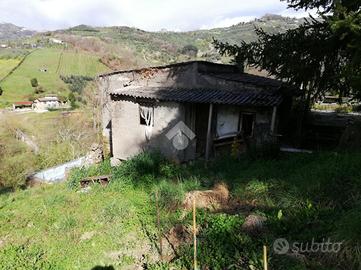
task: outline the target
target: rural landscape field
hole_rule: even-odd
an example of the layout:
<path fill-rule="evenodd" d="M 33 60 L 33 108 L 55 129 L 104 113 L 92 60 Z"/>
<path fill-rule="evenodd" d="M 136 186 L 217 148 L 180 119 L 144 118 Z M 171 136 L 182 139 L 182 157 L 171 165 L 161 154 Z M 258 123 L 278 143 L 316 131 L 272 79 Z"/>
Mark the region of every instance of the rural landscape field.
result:
<path fill-rule="evenodd" d="M 0 5 L 0 15 L 6 23 L 0 23 L 0 270 L 63 269 L 144 269 L 159 270 L 172 269 L 323 270 L 359 270 L 361 266 L 361 7 L 359 1 L 263 0 L 258 3 L 238 3 L 210 1 L 205 7 L 199 2 L 187 3 L 149 4 L 142 0 L 119 4 L 116 0 L 57 4 L 54 0 L 42 1 L 5 0 Z M 12 8 L 16 2 L 20 13 Z"/>

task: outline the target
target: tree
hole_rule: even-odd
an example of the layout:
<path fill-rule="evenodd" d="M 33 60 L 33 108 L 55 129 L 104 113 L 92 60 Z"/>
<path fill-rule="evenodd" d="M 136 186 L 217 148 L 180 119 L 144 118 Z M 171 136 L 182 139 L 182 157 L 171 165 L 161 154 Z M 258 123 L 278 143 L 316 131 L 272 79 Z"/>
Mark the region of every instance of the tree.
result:
<path fill-rule="evenodd" d="M 3 90 L 1 86 L 0 87 L 0 97 L 3 93 Z"/>
<path fill-rule="evenodd" d="M 198 48 L 195 45 L 189 44 L 187 45 L 186 45 L 182 48 L 181 53 L 185 55 L 187 55 L 191 57 L 196 57 L 198 52 Z"/>
<path fill-rule="evenodd" d="M 101 101 L 99 93 L 98 88 L 95 82 L 90 82 L 85 88 L 83 92 L 85 104 L 86 104 L 85 108 L 90 111 L 92 115 L 93 125 L 93 129 L 96 133 L 97 132 L 101 124 Z"/>
<path fill-rule="evenodd" d="M 286 0 L 291 8 L 306 10 L 316 8 L 320 17 L 316 19 L 311 16 L 303 25 L 280 34 L 269 34 L 260 29 L 255 29 L 259 40 L 249 43 L 242 42 L 240 46 L 214 41 L 216 47 L 220 52 L 234 57 L 234 61 L 242 69 L 247 65 L 266 70 L 272 75 L 302 90 L 301 101 L 306 112 L 310 107 L 311 103 L 329 91 L 336 91 L 341 96 L 351 94 L 361 99 L 361 47 L 361 15 L 360 10 L 361 2 L 353 0 Z"/>
<path fill-rule="evenodd" d="M 341 96 L 352 95 L 356 98 L 361 98 L 361 42 L 361 2 L 356 0 L 282 0 L 288 2 L 290 8 L 299 9 L 317 9 L 320 18 L 316 19 L 310 16 L 305 23 L 297 28 L 288 30 L 283 33 L 269 34 L 261 29 L 256 29 L 258 40 L 250 43 L 242 42 L 240 46 L 214 41 L 215 47 L 223 54 L 233 56 L 236 64 L 243 70 L 246 65 L 266 70 L 271 75 L 287 83 L 297 89 L 301 89 L 301 96 L 299 100 L 298 125 L 298 135 L 301 136 L 303 120 L 313 102 L 332 90 Z"/>
<path fill-rule="evenodd" d="M 70 92 L 68 96 L 68 100 L 70 101 L 71 108 L 74 109 L 77 107 L 76 102 L 76 98 L 73 92 Z"/>
<path fill-rule="evenodd" d="M 30 81 L 32 87 L 34 88 L 38 87 L 38 80 L 36 78 L 32 78 Z"/>

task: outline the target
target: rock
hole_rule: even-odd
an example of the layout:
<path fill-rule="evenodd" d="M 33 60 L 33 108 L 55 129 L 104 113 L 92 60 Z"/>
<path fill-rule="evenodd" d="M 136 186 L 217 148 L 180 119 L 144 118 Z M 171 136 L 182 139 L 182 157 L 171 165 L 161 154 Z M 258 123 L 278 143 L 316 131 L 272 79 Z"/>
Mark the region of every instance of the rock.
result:
<path fill-rule="evenodd" d="M 104 159 L 103 150 L 101 145 L 96 143 L 93 143 L 91 146 L 90 150 L 86 156 L 85 158 L 84 165 L 84 166 L 88 166 L 101 163 Z"/>
<path fill-rule="evenodd" d="M 116 158 L 113 157 L 110 159 L 110 163 L 112 167 L 115 167 L 120 165 L 121 164 L 121 160 L 120 160 Z"/>
<path fill-rule="evenodd" d="M 83 188 L 80 190 L 76 192 L 78 193 L 87 193 L 91 191 L 91 186 L 88 186 Z"/>
<path fill-rule="evenodd" d="M 267 220 L 267 218 L 259 215 L 254 214 L 250 214 L 252 215 L 247 216 L 244 223 L 243 222 L 242 228 L 244 231 L 250 234 L 259 234 L 264 232 L 265 230 L 265 223 Z"/>

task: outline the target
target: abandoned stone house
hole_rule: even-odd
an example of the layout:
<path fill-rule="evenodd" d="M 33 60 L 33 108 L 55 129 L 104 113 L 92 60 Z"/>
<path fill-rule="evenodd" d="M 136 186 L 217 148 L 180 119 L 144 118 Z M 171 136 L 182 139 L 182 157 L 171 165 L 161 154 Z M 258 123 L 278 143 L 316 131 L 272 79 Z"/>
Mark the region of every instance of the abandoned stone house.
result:
<path fill-rule="evenodd" d="M 102 98 L 102 110 L 103 132 L 105 136 L 109 138 L 110 151 L 114 161 L 127 159 L 143 151 L 151 149 L 158 150 L 171 159 L 181 162 L 191 160 L 200 157 L 208 158 L 230 150 L 235 144 L 240 150 L 249 144 L 260 144 L 274 140 L 278 135 L 278 128 L 282 120 L 280 116 L 287 106 L 283 105 L 286 99 L 283 93 L 285 86 L 279 81 L 272 79 L 240 72 L 236 66 L 219 64 L 201 61 L 193 61 L 164 66 L 125 71 L 121 71 L 105 74 L 99 76 L 99 86 Z"/>

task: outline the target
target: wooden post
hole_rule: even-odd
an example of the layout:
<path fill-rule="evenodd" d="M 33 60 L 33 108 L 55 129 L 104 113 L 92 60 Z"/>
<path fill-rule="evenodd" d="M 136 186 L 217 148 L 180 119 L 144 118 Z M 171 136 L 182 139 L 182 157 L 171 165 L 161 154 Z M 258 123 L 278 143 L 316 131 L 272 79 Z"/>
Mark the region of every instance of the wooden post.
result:
<path fill-rule="evenodd" d="M 198 269 L 197 264 L 197 247 L 196 230 L 196 211 L 195 198 L 193 198 L 193 230 L 194 246 L 194 270 L 196 270 Z"/>
<path fill-rule="evenodd" d="M 158 195 L 158 191 L 156 191 L 155 195 L 156 199 L 156 203 L 157 219 L 157 225 L 159 241 L 159 247 L 160 257 L 162 261 L 163 259 L 163 250 L 162 239 L 162 235 L 160 221 L 159 201 Z"/>
<path fill-rule="evenodd" d="M 275 106 L 274 105 L 272 114 L 271 127 L 271 134 L 273 135 L 275 131 L 275 126 L 277 111 L 277 106 Z"/>
<path fill-rule="evenodd" d="M 268 270 L 268 264 L 267 251 L 267 247 L 265 244 L 263 247 L 263 256 L 264 270 Z"/>
<path fill-rule="evenodd" d="M 213 104 L 210 104 L 209 107 L 209 113 L 208 122 L 207 135 L 206 148 L 206 152 L 205 157 L 207 161 L 208 161 L 210 153 L 211 141 L 211 132 L 212 122 L 213 108 Z"/>

